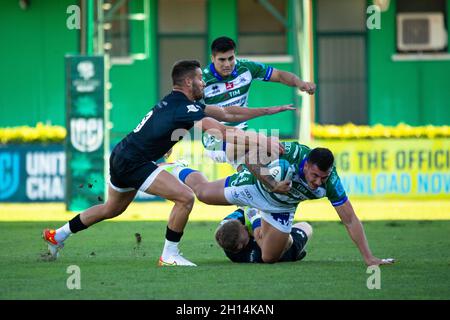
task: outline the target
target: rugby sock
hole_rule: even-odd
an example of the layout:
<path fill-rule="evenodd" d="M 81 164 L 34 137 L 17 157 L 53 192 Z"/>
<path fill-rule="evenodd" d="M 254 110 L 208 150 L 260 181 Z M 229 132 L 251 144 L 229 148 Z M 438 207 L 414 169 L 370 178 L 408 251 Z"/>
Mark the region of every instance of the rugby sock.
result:
<path fill-rule="evenodd" d="M 193 172 L 197 172 L 197 171 L 190 168 L 185 167 L 175 164 L 176 165 L 170 164 L 166 166 L 164 166 L 164 168 L 165 170 L 170 173 L 177 178 L 183 183 L 185 183 L 185 180 L 188 175 Z"/>
<path fill-rule="evenodd" d="M 248 217 L 252 226 L 252 229 L 253 231 L 261 226 L 261 216 L 258 209 L 252 208 L 248 208 L 246 214 L 247 212 L 247 217 Z"/>
<path fill-rule="evenodd" d="M 72 232 L 70 229 L 69 223 L 67 223 L 64 225 L 56 230 L 55 239 L 58 243 L 65 241 L 72 233 Z"/>
<path fill-rule="evenodd" d="M 179 172 L 179 176 L 178 174 L 180 180 L 184 183 L 185 183 L 185 181 L 188 175 L 194 172 L 198 172 L 197 171 L 189 168 L 184 168 Z"/>
<path fill-rule="evenodd" d="M 164 260 L 169 258 L 170 256 L 178 254 L 178 244 L 183 234 L 183 232 L 177 232 L 172 230 L 167 227 L 166 230 L 166 238 L 164 247 L 162 255 L 162 259 Z"/>
<path fill-rule="evenodd" d="M 73 219 L 69 221 L 69 227 L 72 233 L 76 233 L 83 230 L 87 228 L 87 226 L 83 224 L 80 218 L 80 214 L 79 214 L 73 218 Z"/>
<path fill-rule="evenodd" d="M 261 216 L 257 217 L 253 220 L 252 225 L 252 229 L 254 232 L 257 228 L 261 227 L 261 217 L 259 217 Z"/>

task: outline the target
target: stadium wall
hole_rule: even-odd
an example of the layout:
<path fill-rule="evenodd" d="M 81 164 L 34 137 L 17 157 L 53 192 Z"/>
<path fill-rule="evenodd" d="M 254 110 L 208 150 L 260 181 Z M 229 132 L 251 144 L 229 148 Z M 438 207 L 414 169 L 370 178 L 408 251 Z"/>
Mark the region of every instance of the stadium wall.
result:
<path fill-rule="evenodd" d="M 0 52 L 0 84 L 2 91 L 0 98 L 0 127 L 8 127 L 24 125 L 33 126 L 40 122 L 64 126 L 65 107 L 64 55 L 79 53 L 80 30 L 68 30 L 66 23 L 68 17 L 67 8 L 79 2 L 71 0 L 54 1 L 34 0 L 27 10 L 22 10 L 17 2 L 11 1 L 3 3 L 0 13 L 0 27 L 11 32 L 4 32 L 4 42 L 9 48 Z M 130 63 L 113 64 L 110 74 L 111 87 L 110 98 L 112 103 L 111 118 L 113 125 L 111 136 L 113 142 L 121 138 L 130 131 L 159 99 L 159 47 L 157 34 L 158 22 L 158 0 L 146 0 L 150 7 L 149 39 L 150 58 L 143 60 L 135 60 Z M 226 34 L 236 39 L 238 27 L 236 0 L 226 1 L 213 0 L 207 2 L 208 41 L 220 35 Z M 257 83 L 252 88 L 250 105 L 255 106 L 277 105 L 293 102 L 293 89 L 277 84 Z M 284 123 L 279 133 L 285 137 L 295 136 L 296 119 L 289 114 L 281 114 L 269 119 L 264 118 L 253 120 L 250 125 L 256 128 L 278 128 L 280 123 Z M 135 28 L 130 35 L 132 44 L 143 38 L 143 30 Z M 278 68 L 292 71 L 292 62 L 268 62 Z M 130 3 L 133 12 L 139 12 L 140 1 L 134 1 Z M 209 41 L 204 49 L 207 53 L 208 61 L 200 61 L 204 64 L 209 63 Z"/>
<path fill-rule="evenodd" d="M 19 1 L 2 1 L 0 15 L 0 26 L 3 44 L 0 53 L 0 85 L 1 89 L 0 100 L 0 127 L 23 125 L 29 125 L 33 126 L 39 121 L 64 126 L 64 95 L 65 91 L 64 74 L 64 54 L 69 53 L 77 53 L 79 44 L 79 30 L 69 30 L 66 26 L 66 20 L 68 16 L 66 12 L 68 6 L 74 4 L 73 0 L 50 1 L 42 0 L 32 0 L 27 10 L 22 10 L 19 6 Z"/>
<path fill-rule="evenodd" d="M 38 122 L 51 123 L 55 125 L 64 125 L 64 54 L 79 52 L 79 30 L 69 30 L 66 26 L 68 6 L 79 2 L 71 0 L 52 1 L 34 0 L 27 10 L 22 10 L 16 1 L 8 1 L 2 4 L 0 15 L 0 25 L 6 50 L 0 51 L 0 84 L 2 91 L 0 98 L 0 127 L 27 125 L 33 126 Z M 395 10 L 397 1 L 392 0 L 388 11 L 381 13 L 381 29 L 368 30 L 368 123 L 392 125 L 403 122 L 413 125 L 444 125 L 450 123 L 450 92 L 447 88 L 450 81 L 450 60 L 422 61 L 394 61 L 396 34 Z M 158 57 L 157 20 L 158 0 L 146 0 L 150 6 L 150 58 L 145 60 L 135 60 L 131 64 L 113 65 L 110 76 L 112 87 L 110 95 L 113 106 L 111 117 L 114 124 L 112 131 L 112 141 L 120 139 L 133 127 L 159 98 L 158 87 Z M 238 40 L 237 1 L 211 0 L 207 2 L 207 23 L 208 45 L 204 49 L 209 54 L 209 42 L 219 35 L 226 34 Z M 253 106 L 275 105 L 294 102 L 294 91 L 282 85 L 257 82 L 252 88 L 249 104 Z M 297 118 L 287 112 L 270 118 L 255 119 L 250 122 L 253 128 L 280 128 L 281 137 L 294 137 Z M 287 60 L 266 62 L 280 69 L 297 72 L 290 60 L 292 44 L 289 35 Z M 142 38 L 141 30 L 132 34 L 133 39 Z M 447 23 L 450 10 L 450 0 L 446 0 L 447 6 Z M 136 6 L 139 1 L 133 1 L 131 5 Z M 288 23 L 292 18 L 287 14 Z"/>

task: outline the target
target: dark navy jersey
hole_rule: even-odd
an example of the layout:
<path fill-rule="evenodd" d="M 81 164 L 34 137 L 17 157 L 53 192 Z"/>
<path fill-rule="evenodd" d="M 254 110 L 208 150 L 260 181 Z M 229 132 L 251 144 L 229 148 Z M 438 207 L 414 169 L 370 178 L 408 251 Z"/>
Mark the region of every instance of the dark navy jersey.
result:
<path fill-rule="evenodd" d="M 305 246 L 308 239 L 306 233 L 302 230 L 298 228 L 293 227 L 291 231 L 291 235 L 293 239 L 293 243 L 291 246 L 283 255 L 277 262 L 292 262 L 302 260 L 306 254 L 306 251 L 304 251 Z M 247 246 L 237 253 L 229 252 L 225 250 L 224 251 L 226 255 L 232 262 L 241 263 L 263 263 L 261 250 L 256 241 L 251 235 Z"/>
<path fill-rule="evenodd" d="M 205 117 L 205 105 L 201 103 L 189 100 L 184 93 L 177 91 L 173 91 L 166 96 L 155 106 L 151 110 L 143 119 L 139 125 L 131 132 L 115 147 L 114 152 L 127 159 L 135 161 L 156 161 L 162 157 L 180 140 L 185 133 L 193 127 L 195 121 L 198 121 Z"/>
<path fill-rule="evenodd" d="M 249 242 L 242 250 L 236 253 L 224 250 L 225 255 L 233 262 L 240 263 L 263 263 L 261 249 L 254 238 L 249 231 Z M 283 255 L 277 262 L 291 262 L 303 259 L 306 254 L 304 249 L 308 239 L 306 233 L 301 229 L 293 227 L 291 231 L 291 235 L 293 239 L 293 244 Z M 223 219 L 221 223 L 226 223 L 226 221 L 235 219 L 239 221 L 244 225 L 247 225 L 245 216 L 242 210 L 238 209 Z"/>

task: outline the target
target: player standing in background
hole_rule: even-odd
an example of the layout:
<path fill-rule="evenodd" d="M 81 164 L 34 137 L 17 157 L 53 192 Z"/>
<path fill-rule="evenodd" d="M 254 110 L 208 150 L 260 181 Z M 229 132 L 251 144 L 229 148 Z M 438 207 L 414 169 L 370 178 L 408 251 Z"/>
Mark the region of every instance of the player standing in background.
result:
<path fill-rule="evenodd" d="M 205 104 L 210 104 L 224 106 L 239 105 L 237 106 L 247 107 L 250 88 L 253 81 L 258 80 L 283 83 L 288 86 L 295 87 L 310 94 L 314 94 L 316 87 L 315 83 L 306 82 L 302 80 L 294 74 L 286 71 L 279 70 L 264 64 L 248 60 L 240 59 L 236 59 L 236 44 L 231 38 L 225 37 L 219 37 L 212 42 L 211 47 L 211 63 L 203 71 L 203 79 L 205 82 L 204 100 Z M 208 134 L 203 134 L 203 143 L 207 155 L 215 161 L 222 163 L 227 162 L 231 164 L 236 168 L 243 163 L 243 153 L 240 157 L 235 150 L 233 145 L 226 145 L 220 140 Z M 248 126 L 246 122 L 235 122 L 226 124 L 245 130 Z"/>
<path fill-rule="evenodd" d="M 310 94 L 314 94 L 316 87 L 314 83 L 304 81 L 294 74 L 290 72 L 280 70 L 264 64 L 248 60 L 240 59 L 236 59 L 236 43 L 231 38 L 223 36 L 215 39 L 211 45 L 211 63 L 203 71 L 203 78 L 206 83 L 204 97 L 205 104 L 213 104 L 223 106 L 238 105 L 247 108 L 250 88 L 253 81 L 258 80 L 273 82 L 279 82 L 291 87 L 295 87 Z M 203 144 L 206 153 L 213 161 L 221 163 L 227 162 L 237 169 L 244 163 L 245 150 L 234 145 L 225 143 L 221 140 L 204 132 L 203 137 Z M 226 123 L 227 125 L 246 130 L 248 126 L 247 122 Z"/>

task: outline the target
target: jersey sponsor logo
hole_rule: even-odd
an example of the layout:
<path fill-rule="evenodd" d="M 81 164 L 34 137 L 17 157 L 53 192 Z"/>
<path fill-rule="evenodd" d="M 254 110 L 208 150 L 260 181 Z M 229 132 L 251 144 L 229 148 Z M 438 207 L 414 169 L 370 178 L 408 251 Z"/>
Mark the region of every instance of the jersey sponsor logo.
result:
<path fill-rule="evenodd" d="M 17 191 L 19 184 L 20 176 L 19 169 L 19 153 L 2 152 L 0 155 L 0 199 L 6 199 L 13 195 Z"/>
<path fill-rule="evenodd" d="M 248 79 L 244 76 L 246 75 L 241 75 L 239 78 L 239 82 L 242 83 L 247 83 L 248 81 Z"/>
<path fill-rule="evenodd" d="M 210 99 L 214 97 L 225 93 L 230 90 L 234 90 L 242 88 L 240 92 L 246 92 L 249 90 L 245 90 L 245 86 L 250 86 L 252 80 L 252 76 L 249 71 L 245 71 L 229 82 L 216 82 L 216 79 L 212 84 L 209 80 L 205 80 L 207 84 L 204 90 L 204 95 L 206 99 Z M 215 101 L 207 101 L 208 104 L 219 104 L 219 102 Z M 219 99 L 223 101 L 223 98 Z"/>
<path fill-rule="evenodd" d="M 236 106 L 234 105 L 241 106 L 246 106 L 248 95 L 247 93 L 242 96 L 243 97 L 238 97 L 237 99 L 229 100 L 226 101 L 226 103 L 219 103 L 218 105 L 223 107 L 232 106 Z"/>
<path fill-rule="evenodd" d="M 290 222 L 290 214 L 288 213 L 271 213 L 272 218 L 279 223 L 285 226 L 289 226 Z"/>
<path fill-rule="evenodd" d="M 235 180 L 231 182 L 230 186 L 239 186 L 239 185 L 244 183 L 250 181 L 251 177 L 249 174 L 249 171 L 245 170 L 240 172 L 239 171 L 238 175 Z"/>
<path fill-rule="evenodd" d="M 245 195 L 248 199 L 253 200 L 253 198 L 249 190 L 248 189 L 244 189 L 244 191 Z"/>
<path fill-rule="evenodd" d="M 103 142 L 103 138 L 104 134 L 103 129 L 103 119 L 99 118 L 73 118 L 70 122 L 70 141 L 73 147 L 77 150 L 81 152 L 92 152 L 98 150 L 101 146 Z"/>
<path fill-rule="evenodd" d="M 189 105 L 186 106 L 188 110 L 187 113 L 192 112 L 197 112 L 201 109 L 199 107 L 193 104 Z"/>
<path fill-rule="evenodd" d="M 220 90 L 218 85 L 213 85 L 211 89 L 212 89 L 211 94 L 212 95 L 216 95 L 214 94 L 220 93 Z"/>

